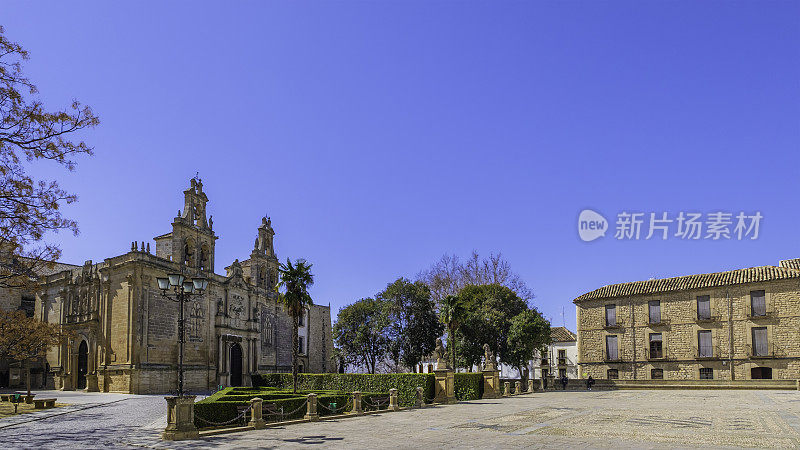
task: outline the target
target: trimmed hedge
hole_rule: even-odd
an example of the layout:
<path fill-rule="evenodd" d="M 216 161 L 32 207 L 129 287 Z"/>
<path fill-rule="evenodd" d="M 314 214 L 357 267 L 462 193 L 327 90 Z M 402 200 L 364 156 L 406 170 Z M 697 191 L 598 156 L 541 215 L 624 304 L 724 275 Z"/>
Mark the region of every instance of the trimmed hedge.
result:
<path fill-rule="evenodd" d="M 413 406 L 416 401 L 416 387 L 423 386 L 425 398 L 432 399 L 435 394 L 435 374 L 400 373 L 402 374 L 298 374 L 298 388 L 305 390 L 333 390 L 350 393 L 354 391 L 371 392 L 388 392 L 389 389 L 394 388 L 398 390 L 398 398 L 400 406 Z M 286 389 L 292 389 L 292 375 L 280 373 L 254 374 L 251 378 L 254 386 L 275 387 Z"/>
<path fill-rule="evenodd" d="M 460 401 L 467 400 L 477 400 L 483 398 L 484 386 L 484 377 L 482 373 L 454 373 L 454 389 L 456 399 Z"/>
<path fill-rule="evenodd" d="M 199 428 L 212 428 L 218 426 L 212 423 L 205 422 L 199 418 L 212 422 L 221 423 L 230 421 L 239 415 L 239 407 L 247 406 L 252 398 L 263 398 L 263 416 L 266 421 L 271 421 L 301 419 L 305 415 L 307 396 L 311 391 L 298 391 L 297 395 L 289 391 L 266 387 L 264 388 L 226 388 L 199 402 L 195 402 L 195 425 Z M 318 395 L 318 414 L 322 416 L 340 414 L 347 408 L 352 408 L 350 392 L 323 391 L 315 391 Z M 388 409 L 388 392 L 362 392 L 362 406 L 364 410 Z M 249 413 L 242 418 L 224 426 L 237 426 L 244 425 L 249 419 Z M 331 403 L 336 403 L 336 409 L 332 408 Z M 282 411 L 283 415 L 275 412 Z"/>

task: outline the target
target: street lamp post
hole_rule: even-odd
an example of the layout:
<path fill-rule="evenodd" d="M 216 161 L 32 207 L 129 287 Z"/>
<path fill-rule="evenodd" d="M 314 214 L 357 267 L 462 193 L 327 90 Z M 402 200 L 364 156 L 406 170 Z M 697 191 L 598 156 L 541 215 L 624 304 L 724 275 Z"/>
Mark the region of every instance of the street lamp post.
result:
<path fill-rule="evenodd" d="M 161 289 L 163 297 L 179 303 L 179 317 L 178 321 L 179 343 L 178 374 L 178 397 L 184 397 L 184 372 L 183 368 L 185 333 L 184 304 L 190 297 L 196 295 L 201 295 L 208 285 L 208 279 L 201 277 L 195 277 L 189 280 L 179 273 L 170 273 L 167 278 L 157 278 L 158 287 Z M 174 292 L 173 297 L 168 294 L 170 288 Z"/>

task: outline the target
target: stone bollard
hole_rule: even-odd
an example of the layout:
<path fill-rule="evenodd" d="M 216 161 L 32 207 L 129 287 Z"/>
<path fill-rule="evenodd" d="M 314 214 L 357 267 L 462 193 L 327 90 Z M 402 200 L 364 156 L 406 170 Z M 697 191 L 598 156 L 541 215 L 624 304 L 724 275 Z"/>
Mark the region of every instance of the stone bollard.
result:
<path fill-rule="evenodd" d="M 389 390 L 389 409 L 392 411 L 397 411 L 401 408 L 399 408 L 398 399 L 398 393 L 397 389 L 393 388 Z"/>
<path fill-rule="evenodd" d="M 523 393 L 522 389 L 522 385 L 521 381 L 516 381 L 515 384 L 515 394 L 521 394 Z"/>
<path fill-rule="evenodd" d="M 800 379 L 798 379 L 796 384 L 797 386 L 797 390 L 800 391 Z"/>
<path fill-rule="evenodd" d="M 357 415 L 363 414 L 362 403 L 362 393 L 359 391 L 354 391 L 352 395 L 353 395 L 353 408 L 350 413 Z"/>
<path fill-rule="evenodd" d="M 546 388 L 546 384 L 545 386 L 546 381 L 544 377 L 543 377 L 541 378 L 540 379 L 540 388 L 543 392 Z"/>
<path fill-rule="evenodd" d="M 317 412 L 317 394 L 313 393 L 309 393 L 307 397 L 307 412 L 303 419 L 311 421 L 319 421 L 319 415 Z"/>
<path fill-rule="evenodd" d="M 534 380 L 530 379 L 527 380 L 527 385 L 526 392 L 531 393 L 534 391 Z"/>
<path fill-rule="evenodd" d="M 199 433 L 194 424 L 194 404 L 195 396 L 190 395 L 181 397 L 165 397 L 168 409 L 167 420 L 167 425 L 161 436 L 163 440 L 175 440 L 198 439 Z"/>
<path fill-rule="evenodd" d="M 247 425 L 257 429 L 261 429 L 266 427 L 266 423 L 263 418 L 263 412 L 262 408 L 263 400 L 260 398 L 254 398 L 250 400 L 251 408 L 251 419 Z"/>
<path fill-rule="evenodd" d="M 509 382 L 504 382 L 504 391 L 503 396 L 510 396 L 511 394 L 511 383 Z"/>
<path fill-rule="evenodd" d="M 420 408 L 424 408 L 425 406 L 424 392 L 424 388 L 422 387 L 417 387 L 416 390 L 416 407 Z"/>

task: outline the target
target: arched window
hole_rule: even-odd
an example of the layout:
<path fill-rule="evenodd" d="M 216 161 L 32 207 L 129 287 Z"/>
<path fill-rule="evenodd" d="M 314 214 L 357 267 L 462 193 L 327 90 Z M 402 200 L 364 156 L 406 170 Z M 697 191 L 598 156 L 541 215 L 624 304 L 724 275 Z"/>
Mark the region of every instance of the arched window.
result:
<path fill-rule="evenodd" d="M 258 273 L 258 285 L 264 287 L 268 286 L 267 271 L 265 267 L 260 265 Z"/>
<path fill-rule="evenodd" d="M 194 258 L 193 260 L 194 252 L 194 243 L 190 238 L 185 241 L 183 252 L 183 264 L 184 264 L 190 267 L 194 267 Z"/>
<path fill-rule="evenodd" d="M 200 261 L 199 268 L 202 270 L 208 270 L 209 268 L 209 253 L 208 246 L 204 244 L 201 248 L 200 253 Z"/>

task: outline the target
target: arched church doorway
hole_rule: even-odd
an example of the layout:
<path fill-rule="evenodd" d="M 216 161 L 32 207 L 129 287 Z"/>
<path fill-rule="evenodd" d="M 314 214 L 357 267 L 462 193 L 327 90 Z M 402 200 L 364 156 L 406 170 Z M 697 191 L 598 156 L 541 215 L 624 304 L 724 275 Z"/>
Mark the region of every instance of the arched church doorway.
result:
<path fill-rule="evenodd" d="M 230 352 L 230 386 L 242 386 L 242 348 L 238 343 L 234 343 L 231 347 Z"/>
<path fill-rule="evenodd" d="M 88 370 L 88 346 L 85 340 L 81 342 L 78 350 L 77 379 L 77 389 L 85 389 L 87 385 L 86 379 L 86 375 Z"/>

